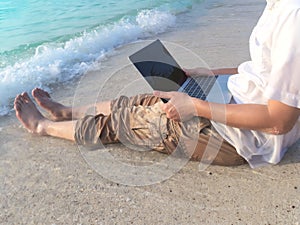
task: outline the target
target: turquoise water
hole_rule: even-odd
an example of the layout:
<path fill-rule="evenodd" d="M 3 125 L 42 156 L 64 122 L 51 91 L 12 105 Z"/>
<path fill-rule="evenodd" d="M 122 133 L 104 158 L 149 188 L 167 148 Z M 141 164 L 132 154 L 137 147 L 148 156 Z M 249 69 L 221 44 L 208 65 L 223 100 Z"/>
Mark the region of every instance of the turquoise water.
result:
<path fill-rule="evenodd" d="M 0 115 L 6 115 L 11 109 L 12 100 L 16 94 L 29 90 L 36 86 L 45 87 L 55 83 L 68 81 L 82 74 L 103 58 L 116 47 L 141 39 L 152 37 L 159 33 L 166 32 L 175 25 L 178 14 L 187 13 L 196 4 L 200 4 L 202 0 L 98 0 L 79 0 L 75 1 L 67 0 L 0 0 L 0 110 Z"/>

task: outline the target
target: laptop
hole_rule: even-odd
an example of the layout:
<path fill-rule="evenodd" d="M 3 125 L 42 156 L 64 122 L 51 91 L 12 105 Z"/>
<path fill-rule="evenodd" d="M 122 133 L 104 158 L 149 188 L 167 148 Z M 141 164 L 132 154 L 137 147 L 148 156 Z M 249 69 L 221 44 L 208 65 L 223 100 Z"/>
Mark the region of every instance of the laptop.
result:
<path fill-rule="evenodd" d="M 232 96 L 227 86 L 227 82 L 230 75 L 208 76 L 188 77 L 160 40 L 158 39 L 128 57 L 130 60 L 152 88 L 155 90 L 164 91 L 177 91 L 186 93 L 189 95 L 206 101 L 225 104 L 230 102 Z M 166 98 L 161 100 L 167 102 Z"/>

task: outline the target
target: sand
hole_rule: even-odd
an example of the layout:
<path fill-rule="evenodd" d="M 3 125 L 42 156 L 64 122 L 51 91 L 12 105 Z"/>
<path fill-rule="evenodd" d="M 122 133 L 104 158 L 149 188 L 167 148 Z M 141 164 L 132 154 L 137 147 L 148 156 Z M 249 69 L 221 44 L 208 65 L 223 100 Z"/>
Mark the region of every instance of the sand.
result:
<path fill-rule="evenodd" d="M 168 164 L 169 157 L 155 152 L 130 151 L 130 146 L 110 145 L 102 149 L 92 151 L 81 148 L 72 142 L 46 137 L 38 137 L 25 131 L 13 114 L 0 119 L 0 174 L 1 178 L 0 191 L 0 224 L 299 224 L 300 218 L 300 143 L 294 144 L 279 165 L 253 169 L 246 165 L 235 167 L 210 166 L 201 171 L 198 162 L 181 162 L 174 159 Z M 225 66 L 235 66 L 244 61 L 249 59 L 248 40 L 251 30 L 263 9 L 265 2 L 261 0 L 249 1 L 225 0 L 221 5 L 214 1 L 210 1 L 197 10 L 191 16 L 181 15 L 183 19 L 173 30 L 157 36 L 171 48 L 181 64 L 189 67 L 200 62 L 212 67 Z M 67 104 L 80 104 L 113 98 L 122 94 L 130 95 L 150 91 L 129 64 L 127 56 L 142 45 L 138 43 L 125 46 L 118 49 L 100 65 L 98 69 L 87 73 L 81 80 L 58 87 L 53 87 L 53 98 Z M 187 48 L 204 60 L 186 57 L 188 51 L 179 46 Z M 155 170 L 161 166 L 161 172 Z M 153 170 L 146 170 L 154 166 Z M 138 176 L 145 173 L 149 175 Z"/>

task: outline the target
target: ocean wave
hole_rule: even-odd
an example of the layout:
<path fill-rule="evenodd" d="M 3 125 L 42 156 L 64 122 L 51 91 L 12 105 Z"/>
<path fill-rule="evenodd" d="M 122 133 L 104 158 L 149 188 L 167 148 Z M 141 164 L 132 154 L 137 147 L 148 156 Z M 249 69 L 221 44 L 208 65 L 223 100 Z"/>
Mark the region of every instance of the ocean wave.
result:
<path fill-rule="evenodd" d="M 100 27 L 89 32 L 85 32 L 78 37 L 73 38 L 63 43 L 46 43 L 36 47 L 34 55 L 24 60 L 0 69 L 0 115 L 7 115 L 12 108 L 11 105 L 14 97 L 20 92 L 29 91 L 35 87 L 40 87 L 45 88 L 52 84 L 69 81 L 85 73 L 95 62 L 99 63 L 106 55 L 117 47 L 140 39 L 145 38 L 164 32 L 169 28 L 175 24 L 176 16 L 169 12 L 161 11 L 157 9 L 142 10 L 134 17 L 125 17 L 115 23 Z"/>

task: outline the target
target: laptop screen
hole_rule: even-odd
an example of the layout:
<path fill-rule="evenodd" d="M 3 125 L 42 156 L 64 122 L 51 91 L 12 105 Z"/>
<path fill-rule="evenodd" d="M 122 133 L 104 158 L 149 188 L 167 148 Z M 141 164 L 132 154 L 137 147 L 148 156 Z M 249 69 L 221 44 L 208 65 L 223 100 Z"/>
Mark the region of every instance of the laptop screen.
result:
<path fill-rule="evenodd" d="M 175 60 L 168 51 L 158 39 L 147 46 L 143 48 L 129 57 L 129 58 L 138 70 L 147 81 L 154 90 L 167 91 L 177 91 L 187 78 L 184 72 L 180 67 Z"/>

